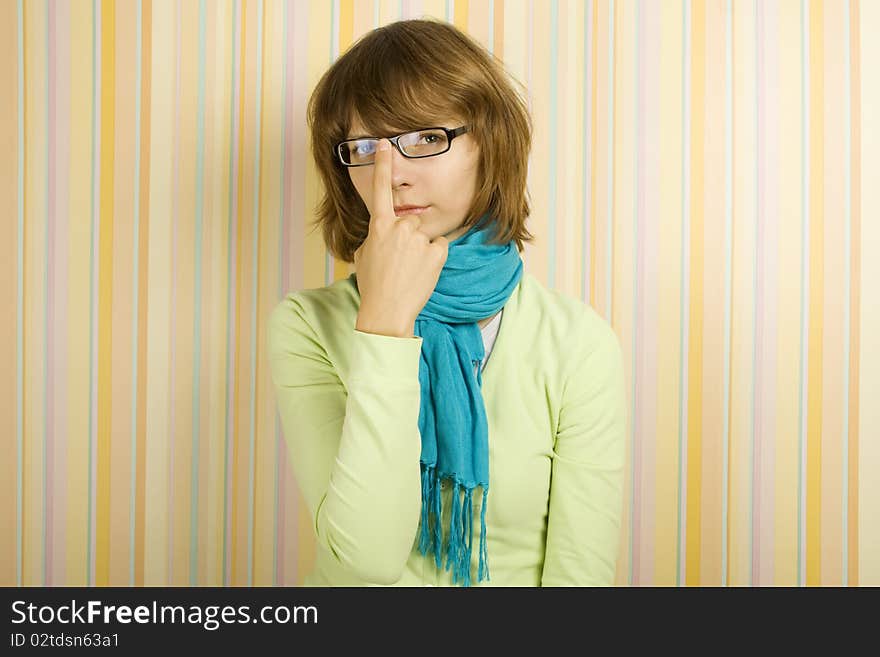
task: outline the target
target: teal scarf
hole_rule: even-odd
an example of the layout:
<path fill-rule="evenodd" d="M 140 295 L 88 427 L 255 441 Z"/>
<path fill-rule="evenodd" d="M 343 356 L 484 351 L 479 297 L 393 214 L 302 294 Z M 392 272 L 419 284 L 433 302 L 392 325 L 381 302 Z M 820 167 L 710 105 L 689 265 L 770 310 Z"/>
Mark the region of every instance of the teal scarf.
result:
<path fill-rule="evenodd" d="M 420 551 L 423 556 L 432 550 L 437 568 L 442 568 L 441 506 L 440 483 L 446 480 L 452 487 L 452 506 L 445 546 L 446 570 L 452 569 L 453 582 L 469 587 L 473 534 L 473 493 L 478 486 L 482 488 L 478 581 L 489 578 L 485 517 L 489 484 L 488 426 L 482 395 L 482 370 L 473 371 L 486 355 L 477 321 L 495 314 L 504 306 L 522 277 L 523 265 L 514 240 L 501 246 L 485 244 L 491 236 L 485 224 L 487 214 L 469 231 L 449 244 L 447 258 L 434 291 L 415 321 L 414 334 L 423 338 L 419 370 L 421 393 L 419 424 L 422 445 L 420 463 L 422 477 Z"/>

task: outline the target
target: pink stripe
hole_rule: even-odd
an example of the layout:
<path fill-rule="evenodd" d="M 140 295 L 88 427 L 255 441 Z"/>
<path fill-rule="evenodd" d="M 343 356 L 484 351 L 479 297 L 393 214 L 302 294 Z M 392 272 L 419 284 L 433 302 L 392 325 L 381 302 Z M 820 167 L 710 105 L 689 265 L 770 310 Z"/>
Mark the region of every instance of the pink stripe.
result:
<path fill-rule="evenodd" d="M 423 12 L 421 0 L 403 0 L 402 14 L 401 19 L 412 19 L 419 18 Z"/>
<path fill-rule="evenodd" d="M 56 91 L 56 68 L 55 64 L 56 50 L 55 38 L 56 26 L 55 7 L 49 3 L 48 10 L 48 189 L 48 206 L 47 229 L 48 233 L 47 294 L 47 329 L 46 342 L 47 372 L 46 385 L 47 389 L 45 426 L 46 434 L 46 460 L 45 503 L 46 507 L 45 526 L 45 543 L 43 547 L 43 553 L 45 561 L 45 577 L 44 586 L 54 585 L 52 547 L 55 543 L 53 527 L 54 510 L 54 471 L 55 439 L 53 429 L 55 413 L 55 391 L 54 378 L 56 370 L 55 355 L 55 340 L 58 334 L 53 330 L 55 323 L 54 299 L 55 295 L 56 201 L 56 130 L 55 122 L 57 107 L 55 95 Z"/>

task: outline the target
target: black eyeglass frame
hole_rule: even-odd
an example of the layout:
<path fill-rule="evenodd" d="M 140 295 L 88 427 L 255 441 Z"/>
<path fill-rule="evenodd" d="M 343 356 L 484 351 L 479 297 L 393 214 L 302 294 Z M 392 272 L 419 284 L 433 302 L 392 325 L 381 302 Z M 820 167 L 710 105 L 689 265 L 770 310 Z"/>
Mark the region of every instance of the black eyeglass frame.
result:
<path fill-rule="evenodd" d="M 454 138 L 469 131 L 471 126 L 464 125 L 454 129 L 445 128 L 440 126 L 415 129 L 416 130 L 410 130 L 395 136 L 387 138 L 397 149 L 402 156 L 411 159 L 420 159 L 437 156 L 447 152 L 451 149 L 452 142 Z M 447 148 L 442 151 L 428 155 L 416 156 L 407 155 L 400 146 L 398 141 L 402 136 L 416 132 L 426 131 L 428 130 L 441 130 L 445 132 L 447 139 Z M 381 137 L 375 137 L 366 136 L 344 140 L 338 143 L 334 149 L 336 157 L 341 164 L 346 167 L 372 166 L 376 161 L 363 164 L 351 164 L 344 162 L 342 154 L 341 147 L 348 142 L 355 142 L 370 139 L 381 139 Z"/>

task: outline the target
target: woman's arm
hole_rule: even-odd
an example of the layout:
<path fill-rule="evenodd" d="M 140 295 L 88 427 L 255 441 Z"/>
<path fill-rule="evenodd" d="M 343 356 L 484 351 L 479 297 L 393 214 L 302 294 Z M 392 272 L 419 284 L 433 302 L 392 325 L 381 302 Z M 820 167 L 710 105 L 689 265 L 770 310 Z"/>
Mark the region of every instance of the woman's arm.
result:
<path fill-rule="evenodd" d="M 619 544 L 624 476 L 626 421 L 626 399 L 622 358 L 619 342 L 611 327 L 603 322 L 586 332 L 591 336 L 583 356 L 573 360 L 570 376 L 565 384 L 557 431 L 552 468 L 548 528 L 542 586 L 586 586 L 613 585 Z"/>
<path fill-rule="evenodd" d="M 303 305 L 290 295 L 271 314 L 268 329 L 268 349 L 279 412 L 294 474 L 310 511 L 318 542 L 344 567 L 369 583 L 391 584 L 400 579 L 416 536 L 420 512 L 421 479 L 419 461 L 421 446 L 419 429 L 420 385 L 417 379 L 422 338 L 400 338 L 354 331 L 351 364 L 347 392 L 310 323 Z"/>

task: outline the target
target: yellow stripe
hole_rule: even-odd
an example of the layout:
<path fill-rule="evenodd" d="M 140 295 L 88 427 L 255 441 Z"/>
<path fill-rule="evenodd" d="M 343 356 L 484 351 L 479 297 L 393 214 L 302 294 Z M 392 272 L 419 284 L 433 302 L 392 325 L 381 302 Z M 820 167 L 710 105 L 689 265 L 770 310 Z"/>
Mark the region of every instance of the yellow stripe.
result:
<path fill-rule="evenodd" d="M 469 0 L 456 0 L 454 8 L 454 18 L 453 22 L 456 27 L 461 30 L 467 32 L 468 30 Z"/>
<path fill-rule="evenodd" d="M 338 40 L 340 57 L 349 48 L 353 41 L 354 37 L 354 0 L 340 0 L 339 5 L 339 31 Z M 333 280 L 336 281 L 348 277 L 353 270 L 352 265 L 344 261 L 334 257 L 333 274 Z"/>
<path fill-rule="evenodd" d="M 820 585 L 821 548 L 821 457 L 823 348 L 824 262 L 824 149 L 823 139 L 824 103 L 823 39 L 824 29 L 822 0 L 812 0 L 810 7 L 810 251 L 809 286 L 810 291 L 809 312 L 808 397 L 807 459 L 806 585 Z"/>
<path fill-rule="evenodd" d="M 693 586 L 701 584 L 701 541 L 702 441 L 702 400 L 703 273 L 704 269 L 703 257 L 704 135 L 705 67 L 705 3 L 701 0 L 693 2 L 691 46 L 691 115 L 690 127 L 691 149 L 690 173 L 691 177 L 690 220 L 690 293 L 688 363 L 687 490 L 686 585 Z"/>

